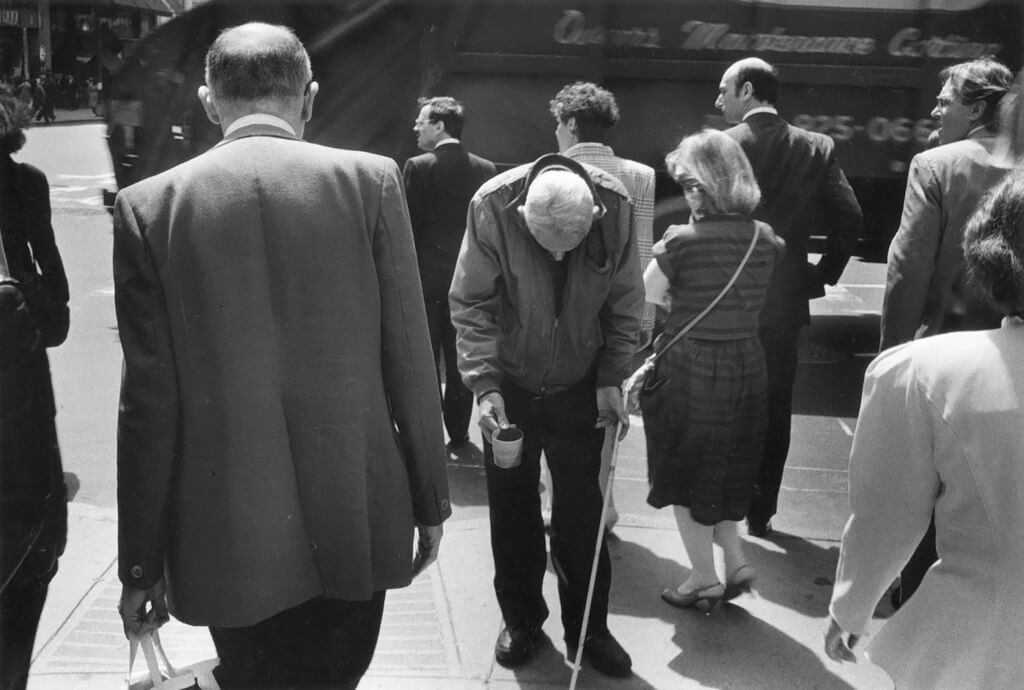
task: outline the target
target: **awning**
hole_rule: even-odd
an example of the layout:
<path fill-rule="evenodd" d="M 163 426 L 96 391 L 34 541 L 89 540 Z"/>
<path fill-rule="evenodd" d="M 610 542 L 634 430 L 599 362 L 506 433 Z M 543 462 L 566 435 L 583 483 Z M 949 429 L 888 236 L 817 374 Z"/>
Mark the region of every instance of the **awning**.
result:
<path fill-rule="evenodd" d="M 133 8 L 170 16 L 175 14 L 173 7 L 165 0 L 111 0 L 111 4 L 116 6 L 129 7 Z"/>

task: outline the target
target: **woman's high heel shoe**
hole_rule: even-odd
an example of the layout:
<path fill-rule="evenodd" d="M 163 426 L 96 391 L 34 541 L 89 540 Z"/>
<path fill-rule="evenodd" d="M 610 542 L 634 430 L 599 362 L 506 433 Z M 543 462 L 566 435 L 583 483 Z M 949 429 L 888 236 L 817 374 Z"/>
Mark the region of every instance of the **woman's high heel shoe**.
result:
<path fill-rule="evenodd" d="M 726 589 L 720 582 L 705 587 L 685 593 L 681 593 L 675 588 L 667 589 L 662 592 L 661 597 L 665 602 L 677 608 L 686 609 L 697 609 L 709 615 L 723 598 Z"/>
<path fill-rule="evenodd" d="M 751 566 L 744 564 L 735 569 L 732 574 L 728 576 L 724 587 L 723 600 L 730 601 L 743 594 L 752 593 L 752 586 L 756 578 L 756 574 L 754 570 Z"/>

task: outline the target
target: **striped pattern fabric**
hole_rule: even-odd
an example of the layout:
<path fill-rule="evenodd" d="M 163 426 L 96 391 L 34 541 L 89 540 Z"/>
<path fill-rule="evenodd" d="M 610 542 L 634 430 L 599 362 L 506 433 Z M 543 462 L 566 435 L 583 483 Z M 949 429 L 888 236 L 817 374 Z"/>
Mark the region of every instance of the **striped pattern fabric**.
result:
<path fill-rule="evenodd" d="M 665 334 L 671 336 L 687 324 L 713 300 L 738 267 L 750 244 L 755 221 L 746 218 L 724 216 L 669 228 L 653 250 L 654 257 L 669 281 L 671 305 L 665 326 Z M 759 314 L 764 304 L 767 287 L 776 259 L 779 242 L 766 224 L 760 223 L 761 235 L 749 260 L 734 285 L 713 310 L 689 333 L 688 337 L 719 340 L 744 338 L 756 334 Z"/>
<path fill-rule="evenodd" d="M 758 317 L 781 243 L 766 225 L 760 224 L 761 237 L 735 284 L 714 309 L 690 333 L 666 351 L 659 363 L 654 380 L 664 380 L 660 388 L 640 395 L 647 444 L 650 490 L 647 501 L 654 507 L 677 505 L 688 507 L 695 521 L 710 525 L 726 520 L 741 520 L 747 514 L 760 464 L 767 422 L 767 379 L 764 351 L 757 336 Z M 671 304 L 665 330 L 655 347 L 661 346 L 710 303 L 731 278 L 750 244 L 755 223 L 748 218 L 710 218 L 685 226 L 674 226 L 653 249 L 655 259 L 669 280 Z"/>

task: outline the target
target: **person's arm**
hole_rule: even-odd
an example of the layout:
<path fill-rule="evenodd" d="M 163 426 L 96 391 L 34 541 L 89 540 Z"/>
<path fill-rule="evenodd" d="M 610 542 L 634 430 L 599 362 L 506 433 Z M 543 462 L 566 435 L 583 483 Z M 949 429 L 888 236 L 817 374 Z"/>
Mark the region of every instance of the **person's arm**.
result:
<path fill-rule="evenodd" d="M 382 365 L 385 389 L 407 466 L 415 520 L 421 525 L 434 526 L 441 524 L 451 513 L 441 418 L 440 402 L 412 233 L 404 192 L 397 164 L 389 160 L 381 172 L 381 193 L 379 217 L 373 232 L 373 252 L 378 281 L 381 310 Z"/>
<path fill-rule="evenodd" d="M 501 327 L 498 321 L 503 288 L 502 269 L 494 238 L 506 220 L 492 197 L 476 195 L 472 200 L 467 213 L 466 229 L 448 296 L 452 321 L 455 328 L 459 370 L 465 384 L 479 400 L 488 393 L 500 390 L 502 376 L 498 364 L 498 345 L 502 336 Z"/>
<path fill-rule="evenodd" d="M 865 633 L 877 603 L 909 558 L 927 530 L 940 488 L 940 480 L 933 461 L 933 448 L 938 430 L 944 424 L 921 388 L 913 359 L 903 350 L 895 350 L 879 355 L 866 372 L 861 408 L 852 447 L 849 469 L 851 515 L 844 531 L 830 609 L 832 617 L 844 632 L 859 636 Z"/>
<path fill-rule="evenodd" d="M 158 273 L 151 260 L 149 248 L 128 198 L 123 191 L 116 197 L 114 213 L 113 271 L 118 332 L 124 356 L 117 433 L 118 557 L 118 575 L 124 587 L 136 590 L 153 590 L 163 578 L 171 479 L 175 462 L 179 423 L 179 395 L 169 320 Z"/>
<path fill-rule="evenodd" d="M 861 233 L 863 219 L 862 212 L 853 190 L 835 158 L 834 149 L 829 148 L 827 166 L 822 184 L 822 197 L 824 206 L 825 220 L 828 229 L 825 250 L 813 270 L 821 284 L 815 286 L 818 296 L 824 295 L 824 285 L 836 285 L 854 250 Z"/>
<path fill-rule="evenodd" d="M 610 209 L 608 213 L 616 213 L 614 220 L 620 229 L 626 228 L 628 234 L 617 265 L 612 268 L 614 272 L 607 298 L 599 313 L 599 318 L 604 344 L 598 351 L 597 387 L 620 387 L 631 372 L 631 365 L 637 342 L 640 322 L 644 301 L 644 288 L 641 265 L 634 232 L 635 224 L 633 220 L 634 208 L 627 198 L 621 197 L 618 209 Z M 602 222 L 608 222 L 607 216 Z"/>
<path fill-rule="evenodd" d="M 660 306 L 666 306 L 668 302 L 670 282 L 668 278 L 656 260 L 651 260 L 644 273 L 645 301 L 648 303 Z"/>
<path fill-rule="evenodd" d="M 883 299 L 880 333 L 880 350 L 912 340 L 921 323 L 929 285 L 935 270 L 935 262 L 941 237 L 942 211 L 937 182 L 933 170 L 918 155 L 911 163 L 900 226 L 889 247 L 885 291 Z"/>
<path fill-rule="evenodd" d="M 414 236 L 421 230 L 423 219 L 423 209 L 421 188 L 422 184 L 422 174 L 411 157 L 405 164 L 403 170 L 403 182 L 408 210 Z"/>
<path fill-rule="evenodd" d="M 45 347 L 53 347 L 65 342 L 69 329 L 69 288 L 64 266 L 56 242 L 53 228 L 48 183 L 44 174 L 35 169 L 25 169 L 25 192 L 32 210 L 30 246 L 41 276 L 39 283 L 39 307 L 44 313 L 34 315 Z"/>

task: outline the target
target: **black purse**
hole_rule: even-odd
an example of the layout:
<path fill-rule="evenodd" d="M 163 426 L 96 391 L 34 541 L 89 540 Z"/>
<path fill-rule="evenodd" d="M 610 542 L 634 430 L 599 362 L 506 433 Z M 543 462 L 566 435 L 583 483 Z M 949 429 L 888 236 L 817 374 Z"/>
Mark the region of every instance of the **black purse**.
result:
<path fill-rule="evenodd" d="M 657 362 L 669 349 L 706 317 L 728 292 L 732 288 L 749 259 L 756 245 L 759 235 L 759 227 L 754 221 L 754 231 L 751 241 L 743 258 L 727 283 L 711 302 L 682 328 L 662 347 L 649 357 L 644 362 L 626 381 L 623 387 L 625 392 L 627 412 L 634 415 L 640 408 L 639 397 L 650 395 L 664 386 L 668 380 L 657 376 Z"/>
<path fill-rule="evenodd" d="M 11 276 L 2 240 L 0 238 L 0 376 L 5 369 L 15 366 L 40 345 L 41 335 L 36 325 L 20 283 Z"/>

